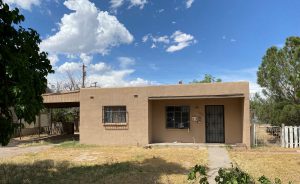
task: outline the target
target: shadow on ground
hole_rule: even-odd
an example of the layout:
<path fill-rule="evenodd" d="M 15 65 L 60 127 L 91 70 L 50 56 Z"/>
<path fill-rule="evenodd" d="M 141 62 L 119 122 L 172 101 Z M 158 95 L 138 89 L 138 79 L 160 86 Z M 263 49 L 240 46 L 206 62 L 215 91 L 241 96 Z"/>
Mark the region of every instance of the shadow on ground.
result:
<path fill-rule="evenodd" d="M 167 162 L 160 158 L 153 158 L 144 160 L 143 162 L 125 162 L 97 165 L 75 165 L 67 161 L 58 162 L 51 160 L 47 160 L 37 161 L 31 164 L 14 164 L 12 163 L 0 164 L 0 183 L 65 183 L 63 184 L 74 183 L 128 183 L 132 184 L 139 183 L 161 183 L 160 177 L 163 176 L 167 179 L 162 183 L 174 183 L 168 180 L 168 174 L 186 174 L 188 171 L 179 164 Z"/>
<path fill-rule="evenodd" d="M 30 139 L 23 140 L 19 140 L 19 138 L 15 138 L 11 140 L 7 147 L 11 147 L 20 146 L 18 145 L 24 144 L 37 143 L 42 141 L 47 143 L 54 144 L 58 144 L 62 143 L 66 141 L 79 141 L 79 134 L 67 134 L 63 135 L 52 135 L 41 137 L 37 137 Z"/>

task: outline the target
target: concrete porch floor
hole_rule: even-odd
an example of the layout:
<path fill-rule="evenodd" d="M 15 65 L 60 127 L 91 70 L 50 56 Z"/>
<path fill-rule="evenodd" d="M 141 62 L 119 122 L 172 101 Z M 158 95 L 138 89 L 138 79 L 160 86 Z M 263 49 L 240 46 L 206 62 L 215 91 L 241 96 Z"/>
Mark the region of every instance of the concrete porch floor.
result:
<path fill-rule="evenodd" d="M 216 147 L 224 147 L 228 146 L 235 147 L 237 146 L 234 144 L 230 144 L 214 143 L 152 143 L 150 144 L 149 144 L 145 147 L 188 147 L 199 148 Z"/>

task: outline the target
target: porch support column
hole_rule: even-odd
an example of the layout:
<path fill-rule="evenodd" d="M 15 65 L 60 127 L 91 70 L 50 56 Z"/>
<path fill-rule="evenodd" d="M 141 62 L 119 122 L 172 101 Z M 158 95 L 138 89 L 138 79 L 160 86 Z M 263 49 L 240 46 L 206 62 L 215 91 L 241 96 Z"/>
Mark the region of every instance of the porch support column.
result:
<path fill-rule="evenodd" d="M 249 94 L 245 95 L 243 106 L 243 144 L 245 144 L 249 149 L 250 147 L 250 111 L 249 98 Z"/>

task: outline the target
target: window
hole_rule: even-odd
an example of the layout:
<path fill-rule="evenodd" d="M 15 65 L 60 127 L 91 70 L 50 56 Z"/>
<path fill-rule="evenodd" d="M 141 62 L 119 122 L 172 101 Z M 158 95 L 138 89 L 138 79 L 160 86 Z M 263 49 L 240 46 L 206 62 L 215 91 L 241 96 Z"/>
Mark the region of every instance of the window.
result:
<path fill-rule="evenodd" d="M 126 119 L 127 110 L 126 112 L 126 106 L 104 106 L 103 109 L 103 123 L 125 123 L 127 122 Z"/>
<path fill-rule="evenodd" d="M 169 128 L 173 128 L 180 129 L 189 128 L 190 118 L 190 107 L 188 106 L 167 106 L 166 109 L 166 127 Z"/>

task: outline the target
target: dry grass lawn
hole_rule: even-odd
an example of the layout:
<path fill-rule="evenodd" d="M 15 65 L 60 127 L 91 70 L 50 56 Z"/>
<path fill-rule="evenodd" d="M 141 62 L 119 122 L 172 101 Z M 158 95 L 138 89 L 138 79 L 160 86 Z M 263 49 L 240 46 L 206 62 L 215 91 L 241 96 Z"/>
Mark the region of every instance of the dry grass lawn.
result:
<path fill-rule="evenodd" d="M 128 183 L 132 184 L 139 183 L 187 183 L 187 174 L 190 168 L 197 164 L 207 165 L 207 149 L 181 148 L 158 148 L 146 149 L 138 147 L 105 147 L 81 145 L 77 143 L 69 142 L 42 152 L 34 154 L 27 154 L 6 159 L 0 159 L 0 182 L 5 183 L 96 183 Z"/>
<path fill-rule="evenodd" d="M 274 180 L 276 177 L 281 179 L 285 183 L 291 181 L 296 184 L 300 183 L 300 152 L 298 152 L 294 149 L 290 149 L 275 147 L 263 147 L 244 151 L 229 149 L 230 156 L 234 163 L 235 163 L 243 170 L 249 173 L 252 177 L 258 178 L 263 175 L 269 178 Z"/>

